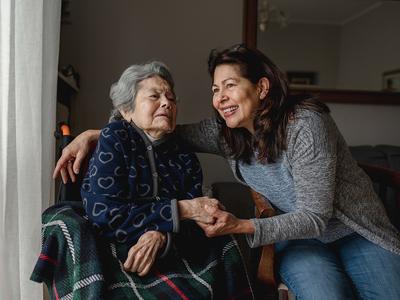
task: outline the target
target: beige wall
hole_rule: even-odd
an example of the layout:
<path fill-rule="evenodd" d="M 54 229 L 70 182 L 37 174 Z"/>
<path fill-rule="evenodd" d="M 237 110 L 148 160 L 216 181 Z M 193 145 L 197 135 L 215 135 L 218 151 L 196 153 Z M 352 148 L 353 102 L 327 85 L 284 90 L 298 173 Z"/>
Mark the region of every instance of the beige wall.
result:
<path fill-rule="evenodd" d="M 400 3 L 388 2 L 342 26 L 303 24 L 291 24 L 286 28 L 280 29 L 273 25 L 266 33 L 258 33 L 260 49 L 264 51 L 284 70 L 293 70 L 316 71 L 320 73 L 320 86 L 325 87 L 333 87 L 366 90 L 382 90 L 382 72 L 400 68 Z M 328 104 L 332 111 L 332 115 L 349 145 L 375 144 L 388 144 L 400 146 L 400 106 L 340 104 Z"/>
<path fill-rule="evenodd" d="M 400 68 L 400 3 L 384 2 L 382 5 L 362 16 L 344 25 L 342 30 L 340 62 L 338 82 L 338 87 L 366 90 L 380 90 L 382 86 L 382 73 L 389 70 Z M 367 144 L 391 144 L 400 146 L 400 106 L 353 105 L 331 104 L 332 113 L 347 141 L 352 145 Z"/>
<path fill-rule="evenodd" d="M 242 0 L 205 0 L 201 1 L 187 0 L 148 0 L 144 1 L 120 0 L 116 1 L 102 0 L 87 0 L 83 1 L 71 1 L 71 25 L 63 25 L 62 30 L 60 65 L 72 64 L 79 72 L 81 79 L 81 89 L 72 106 L 72 127 L 74 134 L 89 128 L 100 128 L 106 124 L 111 106 L 111 102 L 108 97 L 109 87 L 128 65 L 154 59 L 162 60 L 170 67 L 176 82 L 176 90 L 180 99 L 178 121 L 182 123 L 193 122 L 212 114 L 211 103 L 210 82 L 207 72 L 206 64 L 209 51 L 213 48 L 228 46 L 242 41 Z M 205 169 L 206 184 L 218 180 L 229 180 L 233 177 L 226 164 L 222 159 L 209 155 L 202 155 L 201 159 Z"/>
<path fill-rule="evenodd" d="M 301 24 L 291 23 L 286 28 L 281 28 L 277 25 L 272 23 L 266 32 L 258 31 L 258 47 L 263 51 L 284 71 L 313 71 L 319 74 L 318 84 L 322 87 L 333 88 L 337 86 L 337 75 L 339 64 L 341 30 L 339 26 L 329 25 Z"/>
<path fill-rule="evenodd" d="M 400 146 L 400 106 L 372 105 L 338 104 L 331 103 L 327 105 L 330 107 L 332 115 L 336 122 L 345 139 L 349 145 L 373 145 L 384 144 Z"/>
<path fill-rule="evenodd" d="M 375 9 L 348 23 L 343 26 L 341 38 L 341 45 L 340 62 L 338 82 L 339 87 L 367 90 L 380 90 L 382 87 L 382 73 L 389 70 L 400 69 L 400 2 L 385 2 Z"/>

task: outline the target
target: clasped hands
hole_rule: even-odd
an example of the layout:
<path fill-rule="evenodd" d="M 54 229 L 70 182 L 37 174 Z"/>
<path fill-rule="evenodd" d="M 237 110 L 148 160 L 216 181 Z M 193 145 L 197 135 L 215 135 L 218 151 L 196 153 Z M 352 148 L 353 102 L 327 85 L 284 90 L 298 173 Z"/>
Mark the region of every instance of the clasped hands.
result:
<path fill-rule="evenodd" d="M 224 206 L 215 198 L 204 197 L 201 197 L 190 200 L 185 200 L 179 201 L 180 210 L 182 219 L 192 219 L 202 228 L 207 236 L 210 237 L 240 232 L 240 225 L 242 220 L 238 219 L 233 215 L 226 211 Z"/>
<path fill-rule="evenodd" d="M 194 220 L 204 231 L 207 236 L 211 237 L 228 234 L 235 233 L 239 220 L 233 215 L 226 211 L 224 206 L 215 198 L 204 197 L 200 197 L 192 200 L 183 200 L 188 202 L 192 210 L 192 212 L 188 218 Z M 184 217 L 187 211 L 181 210 Z"/>

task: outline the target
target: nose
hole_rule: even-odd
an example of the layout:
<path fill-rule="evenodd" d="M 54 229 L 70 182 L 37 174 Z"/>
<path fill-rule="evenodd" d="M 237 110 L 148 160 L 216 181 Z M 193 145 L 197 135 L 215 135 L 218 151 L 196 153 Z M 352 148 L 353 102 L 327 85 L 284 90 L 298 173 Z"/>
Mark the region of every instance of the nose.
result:
<path fill-rule="evenodd" d="M 221 89 L 218 93 L 214 95 L 214 99 L 217 104 L 221 103 L 229 99 L 228 98 L 228 97 L 225 92 L 224 89 Z"/>
<path fill-rule="evenodd" d="M 161 107 L 163 108 L 170 109 L 171 107 L 171 101 L 165 96 L 167 95 L 163 95 L 161 98 Z"/>

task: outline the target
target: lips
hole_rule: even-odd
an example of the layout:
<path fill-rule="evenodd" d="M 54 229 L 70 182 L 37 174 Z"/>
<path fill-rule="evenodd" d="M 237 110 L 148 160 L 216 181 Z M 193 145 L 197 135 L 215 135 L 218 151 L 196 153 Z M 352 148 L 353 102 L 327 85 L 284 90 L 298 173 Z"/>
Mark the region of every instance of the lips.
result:
<path fill-rule="evenodd" d="M 159 113 L 154 116 L 155 117 L 165 117 L 169 119 L 171 118 L 170 114 L 164 113 Z"/>
<path fill-rule="evenodd" d="M 237 111 L 239 107 L 238 105 L 233 105 L 235 106 L 224 107 L 226 108 L 221 108 L 221 109 L 223 113 L 224 117 L 228 117 L 232 115 Z"/>

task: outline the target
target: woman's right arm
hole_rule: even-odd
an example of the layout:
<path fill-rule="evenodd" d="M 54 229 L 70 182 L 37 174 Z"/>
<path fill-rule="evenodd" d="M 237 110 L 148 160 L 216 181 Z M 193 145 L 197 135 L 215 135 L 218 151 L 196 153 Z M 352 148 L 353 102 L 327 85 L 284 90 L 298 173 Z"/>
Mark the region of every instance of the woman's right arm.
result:
<path fill-rule="evenodd" d="M 74 183 L 76 180 L 76 176 L 79 172 L 83 161 L 89 153 L 92 145 L 96 143 L 99 138 L 100 130 L 87 130 L 80 134 L 69 144 L 63 149 L 62 154 L 57 163 L 52 177 L 55 178 L 60 174 L 64 183 L 68 182 L 68 176 Z M 182 141 L 188 145 L 193 152 L 208 153 L 224 156 L 223 152 L 218 141 L 219 139 L 219 126 L 217 123 L 215 118 L 209 118 L 197 123 L 178 125 L 175 131 Z"/>
<path fill-rule="evenodd" d="M 76 181 L 76 176 L 79 172 L 83 161 L 87 156 L 92 148 L 94 144 L 96 144 L 99 138 L 100 130 L 87 130 L 77 136 L 74 140 L 63 149 L 62 154 L 57 163 L 53 173 L 53 178 L 55 178 L 59 175 L 61 175 L 63 182 L 67 183 L 69 177 L 73 183 Z"/>
<path fill-rule="evenodd" d="M 219 126 L 215 118 L 208 118 L 196 123 L 180 125 L 176 126 L 175 132 L 184 143 L 190 147 L 193 152 L 202 153 L 207 153 L 225 156 L 221 148 L 219 141 Z"/>

